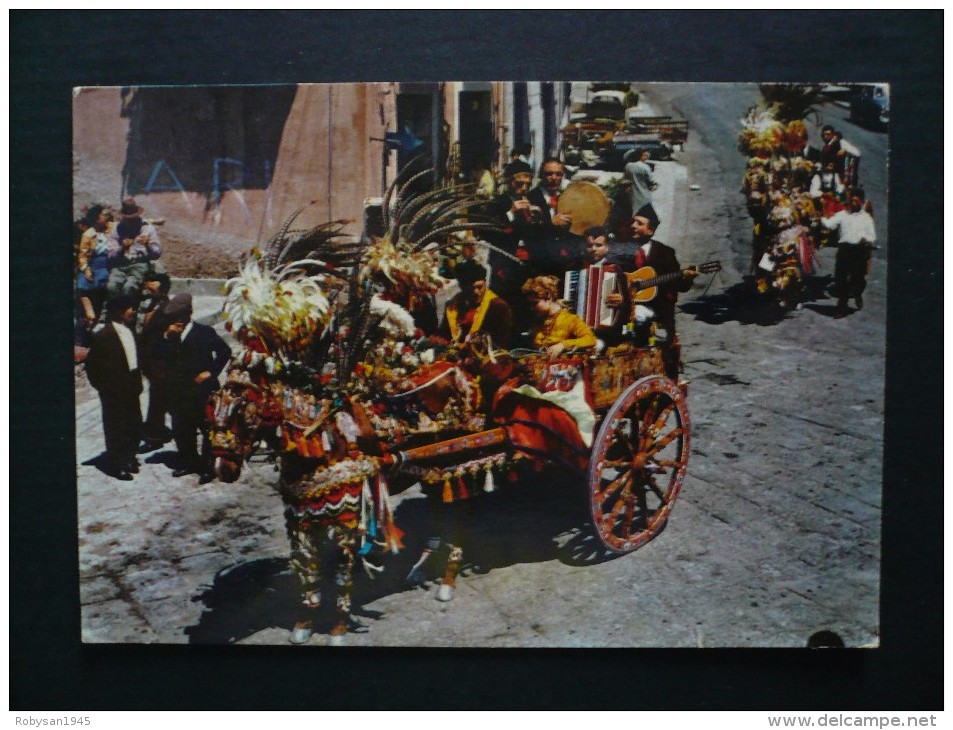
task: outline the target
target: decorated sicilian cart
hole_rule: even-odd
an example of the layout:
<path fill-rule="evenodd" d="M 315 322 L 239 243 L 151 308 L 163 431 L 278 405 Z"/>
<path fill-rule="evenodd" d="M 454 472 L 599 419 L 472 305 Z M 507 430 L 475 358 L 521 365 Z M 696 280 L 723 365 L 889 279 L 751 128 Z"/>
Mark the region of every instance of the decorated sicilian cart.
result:
<path fill-rule="evenodd" d="M 406 472 L 439 490 L 446 501 L 479 490 L 493 490 L 499 475 L 519 461 L 552 462 L 576 471 L 584 479 L 596 534 L 609 551 L 628 553 L 654 537 L 664 526 L 684 479 L 689 449 L 689 426 L 684 384 L 678 383 L 677 345 L 672 353 L 657 347 L 623 348 L 608 355 L 569 354 L 552 359 L 541 353 L 518 353 L 510 376 L 496 392 L 485 416 L 426 432 L 411 429 L 403 433 L 384 459 L 395 474 Z"/>
<path fill-rule="evenodd" d="M 783 309 L 792 308 L 799 303 L 806 276 L 812 275 L 817 267 L 816 251 L 820 232 L 818 222 L 822 210 L 818 210 L 819 191 L 815 190 L 816 164 L 809 158 L 807 149 L 808 135 L 805 119 L 810 113 L 810 104 L 817 93 L 810 88 L 793 85 L 762 86 L 765 102 L 750 109 L 742 122 L 743 129 L 739 136 L 739 151 L 748 158 L 742 185 L 748 212 L 753 222 L 751 272 L 758 293 L 769 297 Z"/>
<path fill-rule="evenodd" d="M 685 388 L 678 380 L 679 348 L 637 347 L 624 343 L 600 355 L 567 352 L 554 360 L 534 351 L 501 351 L 482 337 L 456 345 L 427 334 L 421 326 L 445 281 L 439 274 L 440 241 L 457 230 L 490 228 L 473 213 L 460 223 L 459 211 L 468 209 L 468 190 L 447 189 L 426 194 L 428 202 L 384 198 L 387 218 L 396 222 L 384 237 L 352 248 L 339 243 L 333 225 L 295 238 L 286 225 L 263 255 L 251 255 L 228 286 L 225 309 L 228 326 L 244 347 L 224 385 L 207 407 L 216 474 L 225 482 L 238 479 L 243 464 L 261 444 L 276 458 L 294 569 L 300 581 L 304 614 L 290 636 L 297 644 L 310 638 L 321 603 L 328 539 L 338 548 L 331 569 L 336 590 L 332 637 L 347 633 L 354 566 L 362 565 L 371 574 L 380 570 L 383 556 L 404 547 L 391 496 L 417 482 L 437 505 L 454 506 L 496 489 L 527 465 L 559 464 L 577 474 L 586 491 L 596 533 L 609 551 L 626 554 L 653 538 L 664 527 L 684 479 L 689 450 L 689 427 Z M 449 601 L 462 559 L 462 545 L 452 542 L 437 598 Z M 414 569 L 420 568 L 434 548 L 427 546 Z"/>

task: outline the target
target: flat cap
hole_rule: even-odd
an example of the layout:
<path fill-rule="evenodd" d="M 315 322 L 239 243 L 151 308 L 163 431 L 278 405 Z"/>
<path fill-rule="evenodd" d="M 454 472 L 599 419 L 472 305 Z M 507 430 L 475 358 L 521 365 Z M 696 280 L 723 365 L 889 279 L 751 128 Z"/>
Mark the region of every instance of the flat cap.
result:
<path fill-rule="evenodd" d="M 171 322 L 188 320 L 192 314 L 192 295 L 188 293 L 185 293 L 174 296 L 166 307 L 165 314 L 167 320 Z"/>

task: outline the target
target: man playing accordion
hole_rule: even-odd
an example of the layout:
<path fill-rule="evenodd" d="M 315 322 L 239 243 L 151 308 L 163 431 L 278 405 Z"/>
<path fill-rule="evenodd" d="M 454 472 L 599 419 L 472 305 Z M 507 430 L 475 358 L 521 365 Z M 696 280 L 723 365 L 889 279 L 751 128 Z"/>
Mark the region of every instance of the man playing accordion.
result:
<path fill-rule="evenodd" d="M 584 231 L 585 240 L 584 253 L 563 276 L 563 299 L 569 303 L 570 310 L 579 316 L 605 345 L 614 346 L 621 342 L 624 324 L 631 318 L 631 303 L 625 275 L 620 265 L 614 262 L 610 256 L 610 236 L 607 226 L 595 226 Z"/>

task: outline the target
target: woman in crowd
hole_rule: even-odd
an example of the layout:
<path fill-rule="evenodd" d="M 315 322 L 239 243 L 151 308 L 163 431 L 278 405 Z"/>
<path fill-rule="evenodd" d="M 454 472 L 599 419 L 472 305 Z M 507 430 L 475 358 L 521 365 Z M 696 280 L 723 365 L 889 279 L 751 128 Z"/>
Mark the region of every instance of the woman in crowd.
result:
<path fill-rule="evenodd" d="M 80 223 L 85 229 L 81 236 L 77 253 L 77 277 L 76 282 L 78 310 L 77 315 L 77 334 L 78 344 L 86 344 L 90 332 L 98 320 L 106 297 L 106 285 L 109 276 L 108 261 L 108 241 L 113 225 L 113 218 L 110 212 L 105 206 L 96 204 L 90 208 Z"/>

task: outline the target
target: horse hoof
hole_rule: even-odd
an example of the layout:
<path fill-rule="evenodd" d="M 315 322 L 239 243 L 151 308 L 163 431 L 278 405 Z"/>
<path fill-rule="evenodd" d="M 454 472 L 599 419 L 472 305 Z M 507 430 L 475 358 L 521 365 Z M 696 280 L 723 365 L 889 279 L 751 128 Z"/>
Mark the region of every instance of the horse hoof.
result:
<path fill-rule="evenodd" d="M 454 586 L 447 584 L 441 583 L 438 588 L 435 599 L 446 603 L 452 599 L 454 591 Z"/>
<path fill-rule="evenodd" d="M 345 637 L 347 633 L 347 623 L 343 620 L 338 620 L 332 627 L 330 631 L 329 645 L 334 646 L 339 646 L 344 644 Z"/>
<path fill-rule="evenodd" d="M 303 644 L 309 641 L 314 631 L 312 622 L 311 621 L 297 623 L 291 632 L 289 639 L 290 643 L 297 644 Z"/>

